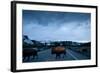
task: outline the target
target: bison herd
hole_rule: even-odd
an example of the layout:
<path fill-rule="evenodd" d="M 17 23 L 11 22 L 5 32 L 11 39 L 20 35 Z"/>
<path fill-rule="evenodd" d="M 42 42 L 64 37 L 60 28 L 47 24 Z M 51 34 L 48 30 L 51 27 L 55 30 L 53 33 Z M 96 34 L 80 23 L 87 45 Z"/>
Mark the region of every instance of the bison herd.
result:
<path fill-rule="evenodd" d="M 38 59 L 39 51 L 35 48 L 31 48 L 33 49 L 23 49 L 23 61 L 27 60 L 25 59 L 29 60 L 30 58 L 37 59 Z M 62 46 L 58 46 L 56 47 L 51 47 L 51 55 L 55 55 L 54 54 L 57 56 L 55 57 L 56 59 L 61 58 L 61 54 L 63 58 L 66 56 L 66 49 Z"/>

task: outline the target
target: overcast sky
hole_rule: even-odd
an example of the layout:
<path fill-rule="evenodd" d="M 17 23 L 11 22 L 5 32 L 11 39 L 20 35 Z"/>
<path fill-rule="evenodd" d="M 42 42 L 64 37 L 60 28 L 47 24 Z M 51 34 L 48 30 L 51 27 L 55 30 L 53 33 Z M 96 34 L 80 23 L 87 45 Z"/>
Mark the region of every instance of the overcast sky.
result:
<path fill-rule="evenodd" d="M 59 12 L 43 11 L 35 11 L 27 10 L 23 10 L 23 35 L 28 35 L 29 38 L 33 40 L 42 41 L 66 41 L 64 40 L 71 41 L 75 41 L 79 42 L 90 41 L 91 34 L 90 31 L 91 33 L 90 29 L 91 31 L 91 26 L 89 25 L 91 25 L 90 21 L 91 23 L 90 17 L 91 19 L 91 14 L 87 13 L 83 13 L 67 12 Z"/>

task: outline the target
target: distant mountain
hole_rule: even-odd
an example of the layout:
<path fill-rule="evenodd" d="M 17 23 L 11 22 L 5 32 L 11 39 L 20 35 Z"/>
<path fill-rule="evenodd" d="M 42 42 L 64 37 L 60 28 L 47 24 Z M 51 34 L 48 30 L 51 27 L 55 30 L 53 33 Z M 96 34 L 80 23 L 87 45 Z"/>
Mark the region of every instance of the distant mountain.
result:
<path fill-rule="evenodd" d="M 33 46 L 40 47 L 44 46 L 44 43 L 39 42 L 41 41 L 31 40 L 33 42 Z"/>
<path fill-rule="evenodd" d="M 33 43 L 29 38 L 27 35 L 23 35 L 23 48 L 31 48 L 33 44 Z"/>
<path fill-rule="evenodd" d="M 86 43 L 82 43 L 70 41 L 50 41 L 46 42 L 48 41 L 44 42 L 40 41 L 32 40 L 26 35 L 23 35 L 23 47 L 26 48 L 40 47 L 48 47 L 52 46 L 50 47 L 57 46 L 67 46 L 71 47 L 69 46 L 78 47 L 79 46 L 80 47 L 87 46 L 91 46 L 91 42 Z"/>
<path fill-rule="evenodd" d="M 30 39 L 27 35 L 23 35 L 23 48 L 27 48 L 40 47 L 44 45 L 44 44 L 39 41 L 33 40 Z"/>
<path fill-rule="evenodd" d="M 86 47 L 91 46 L 91 42 L 87 42 L 89 43 L 84 43 L 80 44 L 81 47 L 86 46 Z"/>
<path fill-rule="evenodd" d="M 29 36 L 25 35 L 23 37 L 23 42 L 28 43 L 26 44 L 31 44 L 32 46 L 33 42 L 27 37 Z"/>

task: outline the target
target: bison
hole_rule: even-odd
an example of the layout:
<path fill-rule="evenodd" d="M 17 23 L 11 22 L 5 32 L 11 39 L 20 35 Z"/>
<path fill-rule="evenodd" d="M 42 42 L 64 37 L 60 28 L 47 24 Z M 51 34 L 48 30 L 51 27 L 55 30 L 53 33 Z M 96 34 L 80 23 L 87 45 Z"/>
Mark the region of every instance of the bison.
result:
<path fill-rule="evenodd" d="M 56 47 L 53 47 L 51 51 L 51 54 L 56 54 L 56 59 L 61 57 L 59 56 L 62 54 L 63 54 L 63 58 L 66 54 L 66 49 L 64 47 L 60 46 Z"/>
<path fill-rule="evenodd" d="M 31 57 L 32 55 L 33 58 L 38 57 L 38 51 L 35 49 L 23 49 L 23 59 L 25 62 L 26 57 L 28 61 Z"/>

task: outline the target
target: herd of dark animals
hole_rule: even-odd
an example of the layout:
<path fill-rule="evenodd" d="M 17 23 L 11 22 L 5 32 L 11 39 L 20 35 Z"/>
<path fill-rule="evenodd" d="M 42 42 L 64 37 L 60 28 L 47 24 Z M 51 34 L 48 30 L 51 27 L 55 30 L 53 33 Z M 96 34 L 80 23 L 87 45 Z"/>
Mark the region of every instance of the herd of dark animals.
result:
<path fill-rule="evenodd" d="M 25 58 L 30 59 L 31 55 L 33 58 L 33 59 L 38 58 L 38 51 L 35 49 L 23 49 L 23 60 L 27 59 Z"/>
<path fill-rule="evenodd" d="M 37 61 L 39 52 L 36 48 L 26 49 L 24 47 L 23 52 L 23 62 L 28 61 L 33 59 L 34 61 L 36 59 Z M 63 58 L 66 57 L 67 49 L 66 50 L 64 46 L 57 46 L 55 47 L 50 47 L 51 51 L 51 55 L 55 55 L 55 59 L 59 59 L 58 60 L 61 58 L 65 59 Z M 80 49 L 79 48 L 78 53 L 82 53 L 83 52 L 84 54 L 84 50 L 87 51 L 84 49 Z M 90 56 L 86 56 L 89 57 L 90 59 Z M 88 49 L 87 48 L 87 50 L 88 50 Z M 76 51 L 77 53 L 77 50 Z"/>
<path fill-rule="evenodd" d="M 38 57 L 38 50 L 37 50 L 33 48 L 34 49 L 23 49 L 23 60 L 25 60 L 27 58 L 29 60 L 31 56 L 33 59 L 39 58 Z M 65 55 L 66 57 L 66 49 L 63 47 L 59 46 L 57 47 L 53 47 L 51 48 L 51 52 L 52 56 L 54 53 L 56 55 L 56 59 L 61 58 L 61 55 L 63 55 L 63 59 Z"/>

